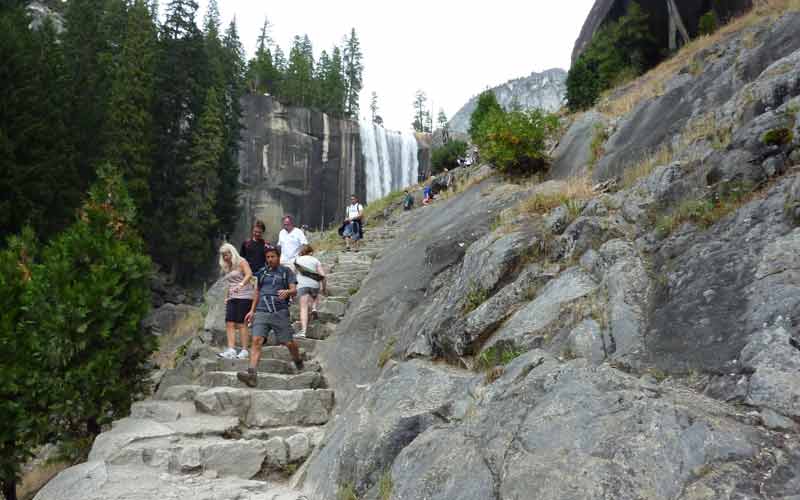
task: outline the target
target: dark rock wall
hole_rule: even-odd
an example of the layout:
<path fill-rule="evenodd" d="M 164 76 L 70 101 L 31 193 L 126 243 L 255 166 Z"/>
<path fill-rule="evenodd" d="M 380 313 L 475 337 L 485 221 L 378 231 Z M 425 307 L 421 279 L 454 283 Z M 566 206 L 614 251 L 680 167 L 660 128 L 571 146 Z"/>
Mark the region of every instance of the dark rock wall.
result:
<path fill-rule="evenodd" d="M 333 221 L 341 219 L 350 194 L 355 193 L 364 199 L 366 192 L 365 176 L 357 121 L 333 118 L 316 111 L 303 108 L 284 106 L 267 96 L 248 95 L 243 98 L 244 125 L 239 156 L 240 178 L 243 187 L 239 198 L 243 209 L 232 240 L 237 242 L 247 237 L 250 225 L 257 218 L 263 219 L 267 227 L 267 239 L 275 239 L 280 228 L 282 214 L 290 214 L 295 217 L 297 225 L 305 224 L 312 228 L 327 226 Z"/>
<path fill-rule="evenodd" d="M 675 0 L 687 29 L 691 36 L 696 36 L 699 18 L 705 13 L 714 9 L 720 19 L 725 20 L 752 7 L 752 0 Z M 625 14 L 629 5 L 634 0 L 597 0 L 591 10 L 574 45 L 572 56 L 572 63 L 581 54 L 601 26 L 617 19 Z M 660 47 L 668 48 L 668 21 L 667 4 L 665 0 L 638 0 L 639 5 L 649 14 L 651 31 L 658 41 Z"/>

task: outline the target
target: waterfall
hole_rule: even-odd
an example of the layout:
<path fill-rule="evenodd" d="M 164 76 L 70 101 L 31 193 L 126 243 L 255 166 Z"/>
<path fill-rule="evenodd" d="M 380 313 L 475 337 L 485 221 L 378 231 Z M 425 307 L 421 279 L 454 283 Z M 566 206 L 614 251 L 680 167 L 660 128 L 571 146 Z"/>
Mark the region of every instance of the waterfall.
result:
<path fill-rule="evenodd" d="M 393 191 L 399 190 L 417 182 L 418 171 L 417 144 L 416 139 L 413 133 L 389 131 L 367 120 L 361 120 L 360 125 L 360 135 L 366 175 L 367 197 L 367 203 L 382 197 Z"/>

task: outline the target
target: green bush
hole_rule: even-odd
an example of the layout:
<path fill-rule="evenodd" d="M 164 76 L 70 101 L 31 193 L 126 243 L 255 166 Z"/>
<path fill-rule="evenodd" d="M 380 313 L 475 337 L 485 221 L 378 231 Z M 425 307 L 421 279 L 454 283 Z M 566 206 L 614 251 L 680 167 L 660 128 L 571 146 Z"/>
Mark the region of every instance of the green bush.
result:
<path fill-rule="evenodd" d="M 431 166 L 433 174 L 437 174 L 441 172 L 446 168 L 451 169 L 458 167 L 458 159 L 464 157 L 468 146 L 466 142 L 458 140 L 452 140 L 441 147 L 434 149 L 431 154 Z"/>
<path fill-rule="evenodd" d="M 477 143 L 476 139 L 483 124 L 490 114 L 503 111 L 497 100 L 495 94 L 491 91 L 487 90 L 482 93 L 479 96 L 476 108 L 471 115 L 470 120 L 469 134 L 473 141 Z"/>
<path fill-rule="evenodd" d="M 567 99 L 569 110 L 576 111 L 591 107 L 603 91 L 637 76 L 657 63 L 661 59 L 656 41 L 650 32 L 647 13 L 643 12 L 637 3 L 633 2 L 629 6 L 626 15 L 600 29 L 568 72 L 566 84 L 567 88 Z"/>
<path fill-rule="evenodd" d="M 559 126 L 558 119 L 553 115 L 547 114 L 537 110 L 503 112 L 495 111 L 487 116 L 477 134 L 477 143 L 480 149 L 481 157 L 504 173 L 512 175 L 524 174 L 529 175 L 546 170 L 548 157 L 546 152 L 547 142 L 557 131 Z"/>
<path fill-rule="evenodd" d="M 4 423 L 0 428 L 0 485 L 3 493 L 14 491 L 20 468 L 31 456 L 34 448 L 43 442 L 48 432 L 49 416 L 47 397 L 55 380 L 38 364 L 37 354 L 41 346 L 34 335 L 23 328 L 21 323 L 25 307 L 24 299 L 29 285 L 32 252 L 35 247 L 32 230 L 26 229 L 21 236 L 9 238 L 6 248 L 0 252 L 0 420 Z"/>
<path fill-rule="evenodd" d="M 698 22 L 698 35 L 709 35 L 715 32 L 719 28 L 719 23 L 716 15 L 714 11 L 710 10 L 701 16 Z"/>
<path fill-rule="evenodd" d="M 127 414 L 132 401 L 147 390 L 147 360 L 156 347 L 155 338 L 145 332 L 140 325 L 150 306 L 150 259 L 144 254 L 143 243 L 133 228 L 134 216 L 133 204 L 117 174 L 103 168 L 98 184 L 94 187 L 78 221 L 56 238 L 43 250 L 40 262 L 33 266 L 26 302 L 25 330 L 33 333 L 41 344 L 41 365 L 56 382 L 53 389 L 50 411 L 59 418 L 58 438 L 68 442 L 81 441 L 100 432 L 102 425 Z"/>

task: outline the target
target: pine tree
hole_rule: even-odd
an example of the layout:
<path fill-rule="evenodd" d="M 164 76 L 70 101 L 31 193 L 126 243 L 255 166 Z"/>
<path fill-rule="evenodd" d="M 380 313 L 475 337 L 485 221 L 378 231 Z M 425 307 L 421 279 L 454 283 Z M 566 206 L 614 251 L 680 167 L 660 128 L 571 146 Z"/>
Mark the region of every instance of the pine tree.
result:
<path fill-rule="evenodd" d="M 122 47 L 120 60 L 115 71 L 110 97 L 108 123 L 106 129 L 106 160 L 119 169 L 126 181 L 131 195 L 139 210 L 143 212 L 149 210 L 151 201 L 149 182 L 154 155 L 153 128 L 154 85 L 157 43 L 155 27 L 148 7 L 144 0 L 135 0 L 130 9 L 125 39 Z"/>
<path fill-rule="evenodd" d="M 374 124 L 378 116 L 377 113 L 379 108 L 378 105 L 378 98 L 377 94 L 374 90 L 371 95 L 370 101 L 370 105 L 371 119 Z"/>
<path fill-rule="evenodd" d="M 69 90 L 69 111 L 70 121 L 68 125 L 82 182 L 82 190 L 88 187 L 88 183 L 94 176 L 94 170 L 104 150 L 102 131 L 105 123 L 114 56 L 118 53 L 120 37 L 124 36 L 124 29 L 119 29 L 120 25 L 124 26 L 124 5 L 121 0 L 71 0 L 67 5 L 65 16 L 65 32 L 63 36 L 63 46 L 68 73 L 67 86 Z"/>
<path fill-rule="evenodd" d="M 223 42 L 225 57 L 225 96 L 224 103 L 225 149 L 219 167 L 219 188 L 217 194 L 216 211 L 220 226 L 229 233 L 233 230 L 238 214 L 238 179 L 239 175 L 238 156 L 241 127 L 240 121 L 242 114 L 240 99 L 244 92 L 244 52 L 234 19 L 226 30 Z"/>
<path fill-rule="evenodd" d="M 332 51 L 329 68 L 325 72 L 326 75 L 324 85 L 324 91 L 326 96 L 326 100 L 329 104 L 329 112 L 335 116 L 341 117 L 345 116 L 346 102 L 346 84 L 343 71 L 343 61 L 340 48 L 335 46 Z"/>
<path fill-rule="evenodd" d="M 421 89 L 416 91 L 414 102 L 414 120 L 412 124 L 415 131 L 420 132 L 425 131 L 428 113 L 426 109 L 427 101 L 427 94 Z"/>
<path fill-rule="evenodd" d="M 307 36 L 303 38 L 299 36 L 295 36 L 290 52 L 288 66 L 286 70 L 281 93 L 281 99 L 291 105 L 302 106 L 309 106 L 313 98 L 313 87 L 312 82 L 314 61 L 310 42 Z"/>
<path fill-rule="evenodd" d="M 31 225 L 39 236 L 50 237 L 71 221 L 80 202 L 82 183 L 75 167 L 72 140 L 65 122 L 68 113 L 69 91 L 66 87 L 62 46 L 58 41 L 53 26 L 48 22 L 35 32 L 28 29 L 29 19 L 22 7 L 0 11 L 0 96 L 0 239 L 16 233 L 26 224 Z"/>
<path fill-rule="evenodd" d="M 181 258 L 176 262 L 180 276 L 184 278 L 208 261 L 212 253 L 211 243 L 216 235 L 218 224 L 215 211 L 219 184 L 218 168 L 225 149 L 225 137 L 224 122 L 221 105 L 217 90 L 212 87 L 207 93 L 205 107 L 192 140 L 191 153 L 191 166 L 186 173 L 186 181 L 183 192 L 177 200 L 177 225 L 192 230 L 182 230 L 173 235 L 182 252 Z"/>
<path fill-rule="evenodd" d="M 362 60 L 363 56 L 360 49 L 360 43 L 358 39 L 354 28 L 352 28 L 349 38 L 345 39 L 343 60 L 345 85 L 345 111 L 347 116 L 352 117 L 357 117 L 359 110 L 359 95 L 362 88 L 363 65 Z"/>
<path fill-rule="evenodd" d="M 269 30 L 271 25 L 267 19 L 265 19 L 258 40 L 255 57 L 249 62 L 248 73 L 248 79 L 252 91 L 260 93 L 264 93 L 277 94 L 277 89 L 280 78 L 279 71 L 275 66 L 270 48 L 272 41 Z"/>
<path fill-rule="evenodd" d="M 177 199 L 187 190 L 188 176 L 191 172 L 191 145 L 198 119 L 202 112 L 207 91 L 208 68 L 205 38 L 195 24 L 197 5 L 194 0 L 171 0 L 168 4 L 165 23 L 162 27 L 160 57 L 156 74 L 156 166 L 151 176 L 152 217 L 160 223 L 148 225 L 147 239 L 152 253 L 159 262 L 171 265 L 173 271 L 187 267 L 180 264 L 183 252 L 174 236 L 179 232 Z"/>
<path fill-rule="evenodd" d="M 81 450 L 68 444 L 89 441 L 101 431 L 101 426 L 126 414 L 136 396 L 147 391 L 149 371 L 146 364 L 156 345 L 155 337 L 143 333 L 140 324 L 150 307 L 150 259 L 143 253 L 144 247 L 135 229 L 135 206 L 127 194 L 121 175 L 102 165 L 98 171 L 98 182 L 94 185 L 77 221 L 49 244 L 33 267 L 26 302 L 24 329 L 46 346 L 46 352 L 32 354 L 54 382 L 49 400 L 53 421 L 58 423 L 56 437 L 70 449 Z"/>

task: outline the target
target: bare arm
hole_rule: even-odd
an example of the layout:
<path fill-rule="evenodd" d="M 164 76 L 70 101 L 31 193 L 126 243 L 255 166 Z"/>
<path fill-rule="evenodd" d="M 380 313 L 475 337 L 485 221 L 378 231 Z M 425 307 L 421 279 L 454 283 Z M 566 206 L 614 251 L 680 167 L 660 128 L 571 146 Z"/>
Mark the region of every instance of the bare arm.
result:
<path fill-rule="evenodd" d="M 246 285 L 251 280 L 253 275 L 250 267 L 248 262 L 244 259 L 242 259 L 239 264 L 239 269 L 244 275 L 242 282 L 235 287 L 233 291 L 237 291 Z"/>
<path fill-rule="evenodd" d="M 254 291 L 250 310 L 247 314 L 245 318 L 245 323 L 249 325 L 252 323 L 252 320 L 255 313 L 255 310 L 257 306 L 259 298 L 259 290 L 257 285 Z"/>

